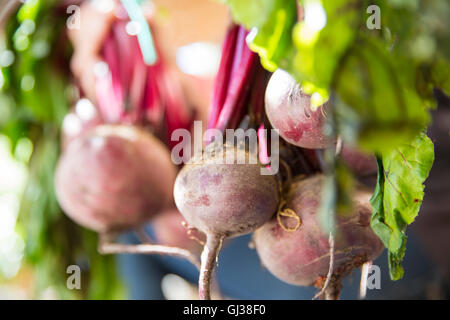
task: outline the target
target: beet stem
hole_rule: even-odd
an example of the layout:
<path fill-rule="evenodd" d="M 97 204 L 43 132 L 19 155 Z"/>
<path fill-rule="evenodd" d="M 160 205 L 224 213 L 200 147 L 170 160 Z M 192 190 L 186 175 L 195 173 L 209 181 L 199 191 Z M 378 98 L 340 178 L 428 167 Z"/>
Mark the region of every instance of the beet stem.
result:
<path fill-rule="evenodd" d="M 215 127 L 223 132 L 229 123 L 231 116 L 236 113 L 236 108 L 242 107 L 238 103 L 243 103 L 246 95 L 249 89 L 249 81 L 252 75 L 252 68 L 255 64 L 257 55 L 254 53 L 244 44 L 243 52 L 236 52 L 236 54 L 241 55 L 239 66 L 231 75 L 227 96 L 222 109 L 217 120 Z"/>
<path fill-rule="evenodd" d="M 256 61 L 254 80 L 254 82 L 251 94 L 250 102 L 250 106 L 253 112 L 254 118 L 256 124 L 263 122 L 264 112 L 264 101 L 265 91 L 268 83 L 265 69 L 261 65 L 259 61 Z"/>
<path fill-rule="evenodd" d="M 216 261 L 222 242 L 223 238 L 211 235 L 207 235 L 207 239 L 206 244 L 201 255 L 201 264 L 199 282 L 199 296 L 201 300 L 211 300 L 211 283 L 212 273 L 214 269 Z"/>
<path fill-rule="evenodd" d="M 188 250 L 176 247 L 172 247 L 163 245 L 149 244 L 139 244 L 133 245 L 114 243 L 113 240 L 113 235 L 109 233 L 104 233 L 99 235 L 99 241 L 98 250 L 100 254 L 117 254 L 121 253 L 140 254 L 156 254 L 165 255 L 182 258 L 187 260 L 197 267 L 197 269 L 200 269 L 200 264 L 197 257 Z"/>
<path fill-rule="evenodd" d="M 259 152 L 259 159 L 262 164 L 267 164 L 267 166 L 270 162 L 267 149 L 267 141 L 265 133 L 265 128 L 263 123 L 261 123 L 260 127 L 258 128 L 258 132 Z"/>
<path fill-rule="evenodd" d="M 218 72 L 215 80 L 213 96 L 211 105 L 209 118 L 207 128 L 214 128 L 218 117 L 221 110 L 225 101 L 226 96 L 232 67 L 236 44 L 236 40 L 240 26 L 233 24 L 228 29 L 224 42 L 222 50 L 222 55 Z"/>

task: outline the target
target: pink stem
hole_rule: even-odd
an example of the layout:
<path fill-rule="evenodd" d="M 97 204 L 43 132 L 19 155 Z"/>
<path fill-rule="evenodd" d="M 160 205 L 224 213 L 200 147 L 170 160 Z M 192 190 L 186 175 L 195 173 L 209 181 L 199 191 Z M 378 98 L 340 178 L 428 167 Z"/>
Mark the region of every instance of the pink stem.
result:
<path fill-rule="evenodd" d="M 192 115 L 188 112 L 188 108 L 183 98 L 183 94 L 181 86 L 175 77 L 168 72 L 164 72 L 159 82 L 162 86 L 162 91 L 164 95 L 166 111 L 166 122 L 167 126 L 168 142 L 170 149 L 171 149 L 179 142 L 173 141 L 170 138 L 173 132 L 177 129 L 184 129 L 189 130 L 192 123 Z"/>
<path fill-rule="evenodd" d="M 147 76 L 146 87 L 144 95 L 144 102 L 143 106 L 145 113 L 146 120 L 153 125 L 157 125 L 161 122 L 160 120 L 162 116 L 163 107 L 162 106 L 161 95 L 159 91 L 155 77 L 155 67 L 153 66 L 148 68 Z"/>
<path fill-rule="evenodd" d="M 136 37 L 129 35 L 126 31 L 126 25 L 128 21 L 124 20 L 121 20 L 114 23 L 112 29 L 117 46 L 117 53 L 119 60 L 119 77 L 121 85 L 126 96 L 129 91 L 132 76 L 134 63 L 134 55 L 133 51 L 136 50 L 133 42 L 137 42 Z"/>
<path fill-rule="evenodd" d="M 117 82 L 118 72 L 117 68 L 118 60 L 116 54 L 116 46 L 112 34 L 110 34 L 105 40 L 103 48 L 103 55 L 108 68 L 107 74 L 98 75 L 96 79 L 96 88 L 95 86 L 97 100 L 100 111 L 103 117 L 107 123 L 113 123 L 119 121 L 122 105 L 122 97 L 120 85 Z"/>
<path fill-rule="evenodd" d="M 228 90 L 228 95 L 218 119 L 215 128 L 224 131 L 228 124 L 233 113 L 236 113 L 236 107 L 245 100 L 245 96 L 249 89 L 250 85 L 250 80 L 252 76 L 252 68 L 255 64 L 257 55 L 251 51 L 246 44 L 243 46 L 242 59 L 238 67 L 236 67 L 235 72 L 232 73 Z"/>
<path fill-rule="evenodd" d="M 264 124 L 262 123 L 259 128 L 258 131 L 259 151 L 259 158 L 261 163 L 263 164 L 267 164 L 270 162 L 267 149 L 267 142 L 265 134 Z"/>
<path fill-rule="evenodd" d="M 113 93 L 118 102 L 118 103 L 122 104 L 124 99 L 124 89 L 122 86 L 120 79 L 120 61 L 118 56 L 118 52 L 117 43 L 115 42 L 114 35 L 111 33 L 109 37 L 106 40 L 104 44 L 103 51 L 104 58 L 109 68 L 111 75 L 111 79 L 112 83 Z"/>
<path fill-rule="evenodd" d="M 259 123 L 263 122 L 264 110 L 264 102 L 265 90 L 267 85 L 268 79 L 266 76 L 267 72 L 258 61 L 255 68 L 255 83 L 253 87 L 251 100 L 250 102 L 250 106 L 252 109 L 254 115 L 255 123 Z"/>
<path fill-rule="evenodd" d="M 145 63 L 136 36 L 129 36 L 125 39 L 128 43 L 126 44 L 129 48 L 131 56 L 125 61 L 129 61 L 129 63 L 123 63 L 129 65 L 128 71 L 130 75 L 129 75 L 127 96 L 130 109 L 125 112 L 123 116 L 123 120 L 134 124 L 143 123 L 145 116 L 145 112 L 144 108 L 145 100 L 145 92 L 147 88 L 148 75 L 149 69 Z M 125 45 L 125 41 L 122 42 Z"/>
<path fill-rule="evenodd" d="M 221 59 L 219 69 L 215 81 L 212 102 L 211 101 L 210 113 L 207 128 L 214 128 L 218 117 L 226 97 L 229 82 L 232 66 L 236 43 L 236 40 L 239 29 L 239 25 L 233 24 L 228 28 L 223 45 L 222 50 Z"/>

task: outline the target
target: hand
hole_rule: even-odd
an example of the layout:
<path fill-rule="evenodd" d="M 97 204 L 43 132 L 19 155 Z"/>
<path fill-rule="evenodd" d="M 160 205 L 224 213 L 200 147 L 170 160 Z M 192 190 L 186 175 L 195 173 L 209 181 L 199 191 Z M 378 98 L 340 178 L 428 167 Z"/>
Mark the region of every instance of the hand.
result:
<path fill-rule="evenodd" d="M 116 18 L 114 13 L 118 1 L 112 0 L 110 2 L 111 5 L 110 10 L 101 10 L 98 5 L 91 1 L 86 1 L 81 5 L 80 16 L 80 28 L 76 29 L 69 29 L 68 34 L 74 48 L 74 53 L 72 57 L 70 65 L 72 72 L 77 79 L 85 95 L 92 101 L 96 101 L 95 88 L 95 76 L 94 72 L 95 66 L 101 60 L 100 53 L 103 42 L 109 31 L 112 23 Z"/>

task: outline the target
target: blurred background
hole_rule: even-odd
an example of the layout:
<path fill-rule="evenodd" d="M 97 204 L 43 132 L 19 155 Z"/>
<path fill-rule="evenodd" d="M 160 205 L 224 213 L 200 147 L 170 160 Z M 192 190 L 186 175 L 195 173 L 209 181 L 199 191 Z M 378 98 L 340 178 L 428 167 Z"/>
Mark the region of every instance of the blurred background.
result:
<path fill-rule="evenodd" d="M 80 89 L 80 79 L 73 75 L 77 67 L 71 59 L 76 48 L 95 44 L 98 39 L 88 33 L 83 36 L 84 41 L 69 40 L 68 20 L 77 12 L 75 6 L 81 6 L 84 1 L 30 0 L 24 4 L 20 1 L 0 1 L 0 269 L 0 299 L 195 299 L 197 295 L 195 284 L 197 277 L 196 270 L 186 262 L 169 257 L 120 255 L 114 256 L 100 256 L 97 251 L 97 234 L 75 224 L 62 213 L 55 196 L 53 181 L 54 170 L 61 151 L 62 130 L 65 117 L 74 107 L 81 96 L 90 96 Z M 450 106 L 448 98 L 436 90 L 439 108 L 432 113 L 434 121 L 429 133 L 436 147 L 436 160 L 427 183 L 426 194 L 421 213 L 409 232 L 409 240 L 404 264 L 406 277 L 397 282 L 390 282 L 385 253 L 374 263 L 380 266 L 382 275 L 381 290 L 368 290 L 367 299 L 447 299 L 449 295 L 450 263 L 450 143 Z M 159 40 L 163 54 L 179 80 L 187 103 L 199 119 L 206 120 L 215 73 L 219 64 L 221 43 L 229 18 L 226 7 L 216 0 L 156 0 L 143 2 L 146 17 L 152 21 L 152 29 Z M 261 266 L 255 251 L 249 248 L 250 235 L 231 240 L 222 251 L 218 271 L 219 287 L 225 297 L 241 299 L 310 299 L 315 292 L 315 288 L 300 288 L 285 284 L 275 278 Z M 68 290 L 66 283 L 69 274 L 65 271 L 69 265 L 78 265 L 81 269 L 81 290 Z M 358 299 L 359 272 L 355 272 L 345 283 L 342 299 Z M 138 243 L 136 236 L 131 233 L 122 235 L 121 242 Z M 96 0 L 97 5 L 107 11 L 109 0 Z M 147 225 L 147 232 L 153 233 L 152 225 Z M 81 67 L 90 65 L 81 58 Z M 89 28 L 94 29 L 102 27 L 93 23 Z"/>

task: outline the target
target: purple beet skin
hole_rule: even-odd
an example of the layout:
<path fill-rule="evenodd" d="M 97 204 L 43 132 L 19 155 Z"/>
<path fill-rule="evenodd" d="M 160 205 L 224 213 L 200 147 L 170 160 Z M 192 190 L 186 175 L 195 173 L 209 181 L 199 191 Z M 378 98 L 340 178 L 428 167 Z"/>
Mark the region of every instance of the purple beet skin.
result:
<path fill-rule="evenodd" d="M 319 213 L 322 185 L 325 179 L 323 175 L 319 174 L 302 180 L 295 180 L 287 196 L 286 208 L 292 209 L 301 218 L 301 226 L 295 231 L 285 231 L 274 218 L 255 232 L 254 238 L 258 254 L 263 264 L 270 272 L 283 281 L 294 285 L 309 286 L 323 282 L 327 275 L 329 268 L 330 257 L 329 234 L 323 231 L 320 221 Z M 384 247 L 382 243 L 370 228 L 371 206 L 369 202 L 371 194 L 366 190 L 359 188 L 354 195 L 354 207 L 352 211 L 344 216 L 338 217 L 335 238 L 335 248 L 334 275 L 346 275 L 354 268 L 374 259 L 380 255 Z M 282 222 L 288 227 L 297 222 L 291 218 L 283 218 Z"/>
<path fill-rule="evenodd" d="M 81 225 L 99 232 L 132 228 L 149 219 L 172 203 L 172 193 L 176 170 L 171 160 L 169 151 L 161 142 L 145 131 L 132 126 L 114 125 L 100 125 L 87 132 L 70 143 L 60 159 L 55 174 L 55 187 L 58 200 L 63 209 L 68 216 Z"/>

